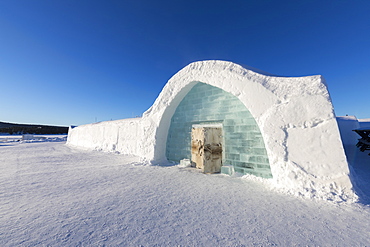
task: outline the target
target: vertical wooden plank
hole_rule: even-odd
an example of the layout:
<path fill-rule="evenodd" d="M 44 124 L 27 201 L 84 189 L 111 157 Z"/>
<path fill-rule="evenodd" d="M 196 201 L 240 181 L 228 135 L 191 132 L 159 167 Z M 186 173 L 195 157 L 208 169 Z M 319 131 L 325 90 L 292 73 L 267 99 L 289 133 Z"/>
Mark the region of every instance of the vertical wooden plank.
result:
<path fill-rule="evenodd" d="M 195 163 L 196 168 L 202 169 L 203 172 L 204 164 L 204 128 L 192 128 L 192 132 L 191 151 L 191 155 L 192 155 L 191 159 L 192 163 Z"/>
<path fill-rule="evenodd" d="M 221 171 L 222 161 L 222 130 L 221 128 L 209 127 L 205 127 L 204 130 L 204 162 L 203 167 L 204 165 L 203 172 L 206 173 L 217 173 Z"/>

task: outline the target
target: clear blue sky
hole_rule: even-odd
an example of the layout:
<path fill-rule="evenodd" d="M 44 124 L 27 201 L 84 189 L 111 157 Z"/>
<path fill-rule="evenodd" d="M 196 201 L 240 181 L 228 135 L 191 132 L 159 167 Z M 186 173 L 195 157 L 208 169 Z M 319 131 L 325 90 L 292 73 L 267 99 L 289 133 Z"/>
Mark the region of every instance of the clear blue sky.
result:
<path fill-rule="evenodd" d="M 312 0 L 270 1 L 226 0 L 165 0 L 161 1 L 143 0 L 96 1 L 92 0 L 0 0 L 0 121 L 65 125 L 77 125 L 99 121 L 132 117 L 141 114 L 150 107 L 169 78 L 185 66 L 194 61 L 214 59 L 225 60 L 254 67 L 273 74 L 288 76 L 323 75 L 327 81 L 337 115 L 355 115 L 359 118 L 370 118 L 370 1 Z"/>

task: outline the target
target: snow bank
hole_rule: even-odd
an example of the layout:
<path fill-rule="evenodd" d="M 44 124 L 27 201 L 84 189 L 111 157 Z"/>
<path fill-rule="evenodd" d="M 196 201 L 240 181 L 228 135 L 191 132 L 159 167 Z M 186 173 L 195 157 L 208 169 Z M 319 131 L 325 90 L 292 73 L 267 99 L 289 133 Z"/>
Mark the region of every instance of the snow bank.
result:
<path fill-rule="evenodd" d="M 361 129 L 362 128 L 370 128 L 370 118 L 366 118 L 368 119 L 358 119 L 358 121 Z"/>
<path fill-rule="evenodd" d="M 339 116 L 341 117 L 337 117 L 338 126 L 340 131 L 342 141 L 344 145 L 356 145 L 359 137 L 353 130 L 360 128 L 360 125 L 358 119 L 354 116 Z"/>
<path fill-rule="evenodd" d="M 128 119 L 95 123 L 73 128 L 70 127 L 68 137 L 67 144 L 75 146 L 82 147 L 89 149 L 113 152 L 119 152 L 125 154 L 140 156 L 144 154 L 141 152 L 143 139 L 143 122 L 141 118 L 134 118 L 132 119 Z"/>
<path fill-rule="evenodd" d="M 279 77 L 260 74 L 233 63 L 222 61 L 200 61 L 188 65 L 172 77 L 165 86 L 151 108 L 144 113 L 142 118 L 103 122 L 76 127 L 69 130 L 68 144 L 93 149 L 108 151 L 116 151 L 126 154 L 131 154 L 139 156 L 155 164 L 166 161 L 165 153 L 168 129 L 170 125 L 171 118 L 180 102 L 197 82 L 205 83 L 222 89 L 234 95 L 244 104 L 254 117 L 262 133 L 270 163 L 273 176 L 272 180 L 276 188 L 300 196 L 328 199 L 338 201 L 352 201 L 356 200 L 349 177 L 349 170 L 331 100 L 325 81 L 321 76 L 294 77 Z"/>
<path fill-rule="evenodd" d="M 54 135 L 55 134 L 49 135 L 40 135 L 27 134 L 23 135 L 0 135 L 0 143 L 6 144 L 13 143 L 22 143 L 41 142 L 63 142 L 67 141 L 67 135 L 62 135 L 58 134 Z"/>
<path fill-rule="evenodd" d="M 345 151 L 347 159 L 349 163 L 349 164 L 353 164 L 356 157 L 356 153 L 357 149 L 356 145 L 358 141 L 359 137 L 359 136 L 356 132 L 352 131 L 360 127 L 358 119 L 354 116 L 339 116 L 341 117 L 337 117 L 338 126 L 340 131 L 341 138 Z"/>

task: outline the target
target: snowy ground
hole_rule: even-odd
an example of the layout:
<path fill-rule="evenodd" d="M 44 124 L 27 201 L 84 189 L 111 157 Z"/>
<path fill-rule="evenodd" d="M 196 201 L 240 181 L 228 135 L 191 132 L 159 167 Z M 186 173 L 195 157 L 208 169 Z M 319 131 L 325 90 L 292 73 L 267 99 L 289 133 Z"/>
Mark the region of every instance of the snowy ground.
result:
<path fill-rule="evenodd" d="M 189 168 L 150 166 L 142 165 L 137 157 L 74 149 L 67 146 L 62 142 L 45 142 L 25 143 L 6 141 L 0 142 L 0 246 L 254 246 L 370 246 L 370 208 L 369 166 L 370 156 L 356 154 L 357 160 L 362 162 L 361 166 L 355 163 L 357 188 L 361 193 L 361 203 L 349 204 L 335 204 L 330 202 L 302 199 L 269 190 L 264 184 L 257 181 L 240 178 L 233 178 L 223 175 L 206 175 Z"/>

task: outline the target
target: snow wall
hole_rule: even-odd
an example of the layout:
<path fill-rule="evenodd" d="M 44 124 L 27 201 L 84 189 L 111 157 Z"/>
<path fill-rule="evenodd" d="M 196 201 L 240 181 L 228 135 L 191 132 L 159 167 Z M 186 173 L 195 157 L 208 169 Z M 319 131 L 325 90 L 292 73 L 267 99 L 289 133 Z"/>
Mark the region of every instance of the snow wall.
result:
<path fill-rule="evenodd" d="M 338 116 L 337 119 L 339 129 L 341 136 L 342 142 L 344 146 L 349 145 L 356 145 L 360 137 L 356 132 L 352 131 L 361 127 L 360 126 L 358 119 L 354 116 Z"/>
<path fill-rule="evenodd" d="M 152 164 L 158 164 L 166 161 L 166 147 L 167 137 L 172 117 L 181 101 L 196 83 L 201 82 L 219 88 L 235 96 L 244 104 L 256 121 L 263 137 L 270 165 L 274 187 L 279 190 L 305 197 L 326 199 L 338 201 L 354 201 L 358 199 L 353 191 L 351 182 L 349 178 L 349 169 L 329 93 L 325 81 L 322 76 L 292 77 L 281 77 L 258 73 L 253 70 L 231 62 L 221 61 L 202 61 L 191 63 L 174 75 L 167 83 L 151 108 L 146 111 L 141 118 L 128 119 L 103 122 L 85 125 L 70 129 L 67 144 L 90 149 L 117 152 L 130 155 L 136 155 L 141 157 Z"/>

